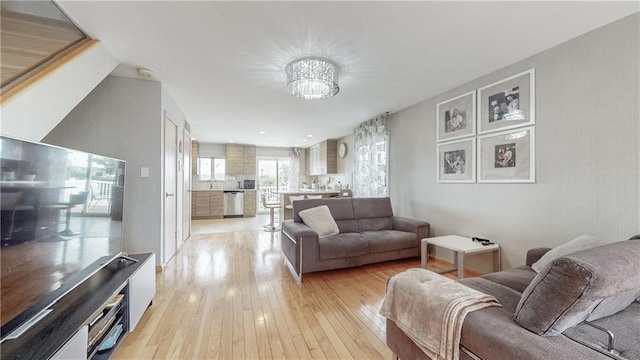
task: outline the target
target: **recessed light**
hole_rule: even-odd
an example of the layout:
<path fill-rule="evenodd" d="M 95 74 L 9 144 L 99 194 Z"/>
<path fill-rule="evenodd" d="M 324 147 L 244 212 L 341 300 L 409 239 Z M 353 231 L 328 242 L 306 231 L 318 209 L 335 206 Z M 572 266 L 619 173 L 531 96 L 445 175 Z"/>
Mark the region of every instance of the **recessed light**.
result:
<path fill-rule="evenodd" d="M 295 144 L 292 146 L 297 147 L 299 146 L 299 144 Z"/>
<path fill-rule="evenodd" d="M 259 134 L 266 134 L 266 131 L 259 131 Z"/>
<path fill-rule="evenodd" d="M 308 139 L 304 139 L 301 141 L 306 142 L 308 141 Z"/>
<path fill-rule="evenodd" d="M 313 135 L 309 134 L 306 136 L 309 138 L 313 137 Z"/>
<path fill-rule="evenodd" d="M 229 140 L 229 143 L 233 143 L 236 141 L 233 140 Z"/>

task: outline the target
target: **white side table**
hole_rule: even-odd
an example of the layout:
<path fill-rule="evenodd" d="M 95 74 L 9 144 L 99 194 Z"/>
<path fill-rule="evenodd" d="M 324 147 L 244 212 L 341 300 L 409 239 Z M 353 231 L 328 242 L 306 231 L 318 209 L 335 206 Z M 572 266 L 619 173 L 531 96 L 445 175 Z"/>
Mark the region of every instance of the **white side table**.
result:
<path fill-rule="evenodd" d="M 457 270 L 458 278 L 464 278 L 464 262 L 466 254 L 475 254 L 487 252 L 493 252 L 494 271 L 500 271 L 501 267 L 501 259 L 500 248 L 498 244 L 484 245 L 472 241 L 472 239 L 456 235 L 450 235 L 438 237 L 426 238 L 421 240 L 421 266 L 426 269 L 428 256 L 427 249 L 427 245 L 430 244 L 454 251 L 454 267 L 437 271 L 437 273 L 444 273 Z"/>

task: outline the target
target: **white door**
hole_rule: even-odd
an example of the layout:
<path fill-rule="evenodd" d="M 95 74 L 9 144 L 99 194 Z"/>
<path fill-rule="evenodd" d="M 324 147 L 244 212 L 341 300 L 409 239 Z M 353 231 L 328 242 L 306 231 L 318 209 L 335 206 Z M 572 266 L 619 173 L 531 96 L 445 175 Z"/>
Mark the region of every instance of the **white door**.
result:
<path fill-rule="evenodd" d="M 177 204 L 177 132 L 177 125 L 165 114 L 164 155 L 164 242 L 162 264 L 166 264 L 176 252 L 177 244 L 176 214 Z"/>
<path fill-rule="evenodd" d="M 192 146 L 192 142 L 190 134 L 188 131 L 184 130 L 183 137 L 183 164 L 182 168 L 183 176 L 183 201 L 182 220 L 183 224 L 182 229 L 182 240 L 186 241 L 189 237 L 191 233 L 191 181 Z"/>

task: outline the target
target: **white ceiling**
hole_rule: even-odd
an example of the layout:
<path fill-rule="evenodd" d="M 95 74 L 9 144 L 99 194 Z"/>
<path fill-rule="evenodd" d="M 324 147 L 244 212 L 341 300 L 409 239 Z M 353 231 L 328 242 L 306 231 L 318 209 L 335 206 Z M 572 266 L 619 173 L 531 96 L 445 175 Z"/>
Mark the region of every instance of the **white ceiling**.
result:
<path fill-rule="evenodd" d="M 59 4 L 70 17 L 91 36 L 102 41 L 121 62 L 113 75 L 137 77 L 134 69 L 141 67 L 152 69 L 185 114 L 192 127 L 191 135 L 203 142 L 256 144 L 260 146 L 305 147 L 328 138 L 336 138 L 349 134 L 357 124 L 385 112 L 395 112 L 638 11 L 638 1 L 616 2 L 572 1 L 568 2 L 328 2 L 94 1 L 60 0 Z M 294 58 L 317 54 L 330 58 L 341 64 L 340 93 L 333 98 L 315 101 L 300 100 L 286 93 L 284 66 Z"/>

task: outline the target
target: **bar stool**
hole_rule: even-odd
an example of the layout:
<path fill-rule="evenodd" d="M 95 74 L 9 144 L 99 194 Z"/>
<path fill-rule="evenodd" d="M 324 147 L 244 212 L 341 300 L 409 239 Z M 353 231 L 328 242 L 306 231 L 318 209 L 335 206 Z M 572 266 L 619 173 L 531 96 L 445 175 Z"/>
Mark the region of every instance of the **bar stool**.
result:
<path fill-rule="evenodd" d="M 32 205 L 24 204 L 20 203 L 23 193 L 21 192 L 2 192 L 0 196 L 0 210 L 4 213 L 10 213 L 9 227 L 3 236 L 2 241 L 5 244 L 14 240 L 13 236 L 17 232 L 23 230 L 20 227 L 16 227 L 16 214 L 25 211 L 32 211 L 36 208 Z"/>
<path fill-rule="evenodd" d="M 75 236 L 80 234 L 74 232 L 70 229 L 71 213 L 71 209 L 78 205 L 84 204 L 88 197 L 88 191 L 84 191 L 76 194 L 71 194 L 68 202 L 57 203 L 47 204 L 43 207 L 59 211 L 66 210 L 66 218 L 65 229 L 59 233 L 61 235 L 65 237 Z M 54 227 L 54 232 L 57 231 L 59 224 L 59 215 L 56 215 Z"/>
<path fill-rule="evenodd" d="M 274 220 L 274 215 L 275 209 L 279 209 L 281 207 L 279 203 L 267 203 L 265 194 L 261 194 L 261 199 L 263 207 L 270 210 L 270 223 L 265 227 L 265 231 L 272 232 L 279 231 L 280 229 L 279 227 L 275 227 Z"/>

